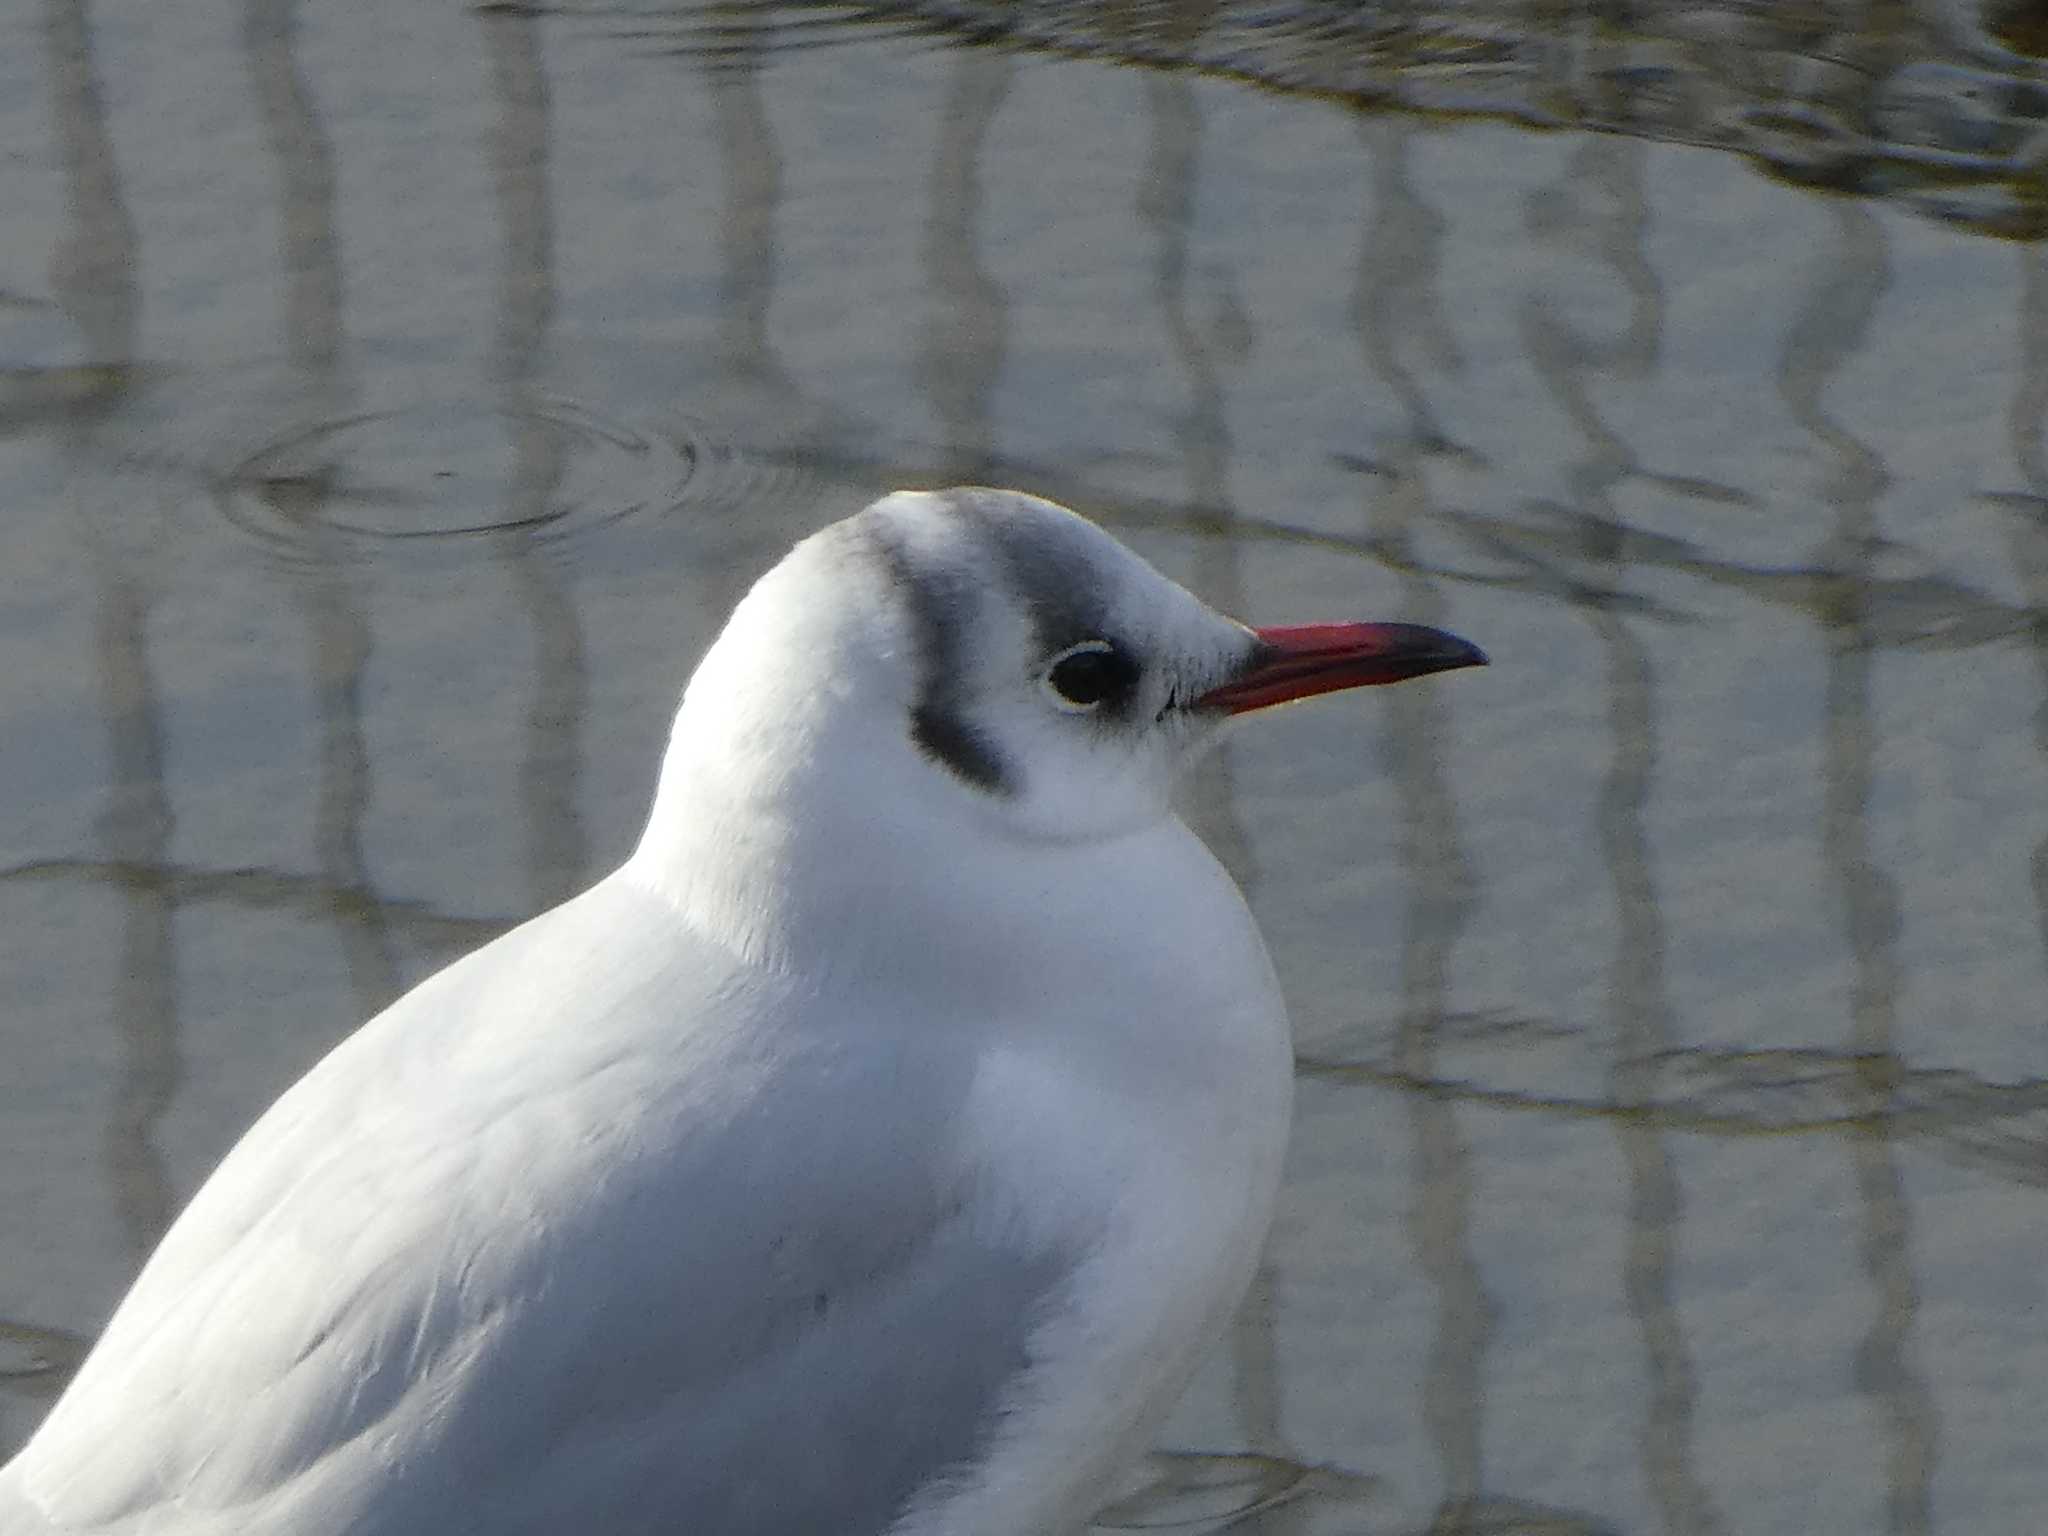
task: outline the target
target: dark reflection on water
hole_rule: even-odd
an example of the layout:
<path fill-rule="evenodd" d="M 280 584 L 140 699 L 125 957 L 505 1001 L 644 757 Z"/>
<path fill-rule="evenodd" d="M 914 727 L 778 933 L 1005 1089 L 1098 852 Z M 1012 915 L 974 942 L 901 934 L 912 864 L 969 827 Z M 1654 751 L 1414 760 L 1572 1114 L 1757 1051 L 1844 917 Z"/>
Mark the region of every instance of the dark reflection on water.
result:
<path fill-rule="evenodd" d="M 1828 659 L 1824 704 L 1826 765 L 1821 844 L 1843 904 L 1855 970 L 1850 1001 L 1852 1060 L 1858 1066 L 1886 1061 L 1895 1048 L 1899 970 L 1896 952 L 1900 926 L 1896 886 L 1870 855 L 1869 801 L 1877 741 L 1872 720 L 1872 649 L 1862 631 L 1858 607 L 1877 540 L 1876 504 L 1891 479 L 1879 455 L 1827 415 L 1820 396 L 1827 379 L 1861 351 L 1890 276 L 1882 234 L 1866 210 L 1844 208 L 1837 214 L 1841 239 L 1814 275 L 1809 302 L 1788 336 L 1779 378 L 1789 414 L 1828 450 L 1837 467 L 1830 489 L 1839 517 L 1815 564 L 1842 572 L 1841 601 L 1824 636 Z M 1918 1302 L 1907 1239 L 1909 1221 L 1889 1127 L 1880 1119 L 1859 1122 L 1848 1144 L 1862 1202 L 1864 1260 L 1876 1307 L 1853 1373 L 1858 1389 L 1876 1398 L 1891 1428 L 1887 1529 L 1904 1534 L 1927 1531 L 1939 1428 L 1932 1397 L 1912 1355 Z M 1881 1106 L 1889 1090 L 1880 1073 L 1866 1086 L 1858 1070 L 1853 1079 Z"/>
<path fill-rule="evenodd" d="M 121 370 L 135 361 L 134 340 L 139 301 L 136 286 L 139 246 L 135 223 L 126 201 L 93 52 L 93 37 L 84 0 L 47 0 L 45 22 L 54 134 L 68 190 L 69 227 L 51 248 L 50 287 L 86 342 L 86 361 L 94 368 Z"/>
<path fill-rule="evenodd" d="M 951 82 L 941 114 L 948 130 L 938 138 L 919 244 L 932 308 L 923 320 L 915 374 L 944 433 L 938 477 L 947 483 L 987 482 L 994 446 L 992 394 L 1006 358 L 1007 304 L 1003 290 L 988 273 L 977 248 L 985 206 L 979 165 L 991 126 L 1004 103 L 1016 64 L 999 54 L 966 51 L 950 63 Z"/>
<path fill-rule="evenodd" d="M 1405 412 L 1407 445 L 1416 453 L 1471 453 L 1448 443 L 1425 392 L 1420 370 L 1403 359 L 1404 348 L 1420 350 L 1432 374 L 1456 376 L 1465 366 L 1442 306 L 1442 250 L 1447 230 L 1446 218 L 1417 189 L 1408 164 L 1416 127 L 1408 121 L 1394 117 L 1361 129 L 1372 167 L 1372 196 L 1364 218 L 1365 240 L 1350 301 L 1350 318 L 1360 340 L 1366 367 L 1389 387 Z M 1401 466 L 1356 457 L 1354 466 L 1373 475 L 1400 475 Z M 1392 558 L 1400 558 L 1397 539 L 1370 546 Z"/>
<path fill-rule="evenodd" d="M 1535 0 L 1442 0 L 1420 7 L 1169 0 L 782 0 L 744 8 L 750 35 L 771 14 L 777 46 L 804 48 L 885 27 L 968 45 L 1027 49 L 1169 69 L 1196 70 L 1356 107 L 1625 134 L 1633 138 L 1705 145 L 1748 156 L 1765 173 L 1797 185 L 1894 201 L 1982 233 L 2033 240 L 2048 233 L 2048 185 L 2036 146 L 2048 120 L 2048 85 L 2021 4 L 1971 18 L 1928 0 L 1878 11 L 1636 2 L 1568 15 Z M 734 5 L 677 3 L 636 7 L 618 24 L 715 58 L 731 48 Z M 537 7 L 572 13 L 590 8 L 571 0 Z M 648 20 L 674 17 L 666 34 Z"/>
<path fill-rule="evenodd" d="M 786 368 L 774 352 L 768 325 L 780 270 L 775 218 L 783 196 L 783 166 L 763 100 L 759 77 L 762 27 L 748 21 L 737 24 L 733 42 L 705 73 L 717 127 L 723 183 L 723 217 L 719 220 L 720 264 L 719 330 L 723 365 L 773 397 L 786 397 L 795 391 Z"/>
<path fill-rule="evenodd" d="M 1592 336 L 1534 298 L 1522 310 L 1524 346 L 1581 440 L 1568 480 L 1577 497 L 1568 524 L 1578 540 L 1575 568 L 1592 574 L 1567 597 L 1596 634 L 1606 663 L 1610 755 L 1594 818 L 1603 862 L 1613 889 L 1616 927 L 1605 1034 L 1614 1047 L 1608 1085 L 1617 1102 L 1635 1101 L 1648 1089 L 1653 1057 L 1673 1039 L 1674 1023 L 1665 977 L 1667 938 L 1645 824 L 1653 796 L 1660 748 L 1653 663 L 1629 616 L 1605 596 L 1626 580 L 1627 541 L 1612 499 L 1618 487 L 1642 474 L 1632 449 L 1602 420 L 1592 385 L 1599 381 L 1646 382 L 1659 356 L 1667 305 L 1664 288 L 1644 249 L 1649 220 L 1641 145 L 1590 140 L 1573 156 L 1559 185 L 1531 197 L 1526 213 L 1539 239 L 1582 245 L 1590 261 L 1614 272 L 1625 298 L 1624 317 L 1610 341 Z M 1673 1295 L 1684 1199 L 1665 1131 L 1652 1122 L 1618 1121 L 1614 1131 L 1627 1178 L 1626 1247 L 1622 1287 L 1641 1334 L 1649 1402 L 1639 1441 L 1645 1483 L 1656 1503 L 1662 1530 L 1682 1536 L 1711 1536 L 1726 1527 L 1697 1469 L 1694 1433 L 1697 1386 L 1690 1347 Z"/>
<path fill-rule="evenodd" d="M 173 812 L 164 786 L 163 713 L 149 653 L 152 548 L 146 540 L 139 547 L 115 525 L 113 507 L 90 506 L 76 522 L 94 587 L 94 650 L 110 772 L 96 833 L 109 858 L 151 875 L 125 890 L 112 1023 L 121 1040 L 121 1065 L 104 1134 L 104 1155 L 127 1247 L 136 1258 L 149 1252 L 176 1206 L 155 1133 L 181 1082 L 174 896 L 159 876 L 173 833 Z M 55 127 L 68 191 L 69 233 L 52 251 L 51 286 L 95 363 L 122 370 L 135 355 L 139 246 L 108 127 L 106 101 L 95 68 L 91 30 L 84 4 L 53 0 L 45 14 Z M 67 423 L 62 434 L 67 455 L 87 467 L 86 416 Z M 112 406 L 112 391 L 91 404 Z"/>
<path fill-rule="evenodd" d="M 1298 1067 L 1306 1079 L 1387 1087 L 1435 1100 L 1470 1103 L 1569 1119 L 1592 1118 L 1696 1136 L 1736 1138 L 1816 1138 L 1829 1141 L 1848 1134 L 1875 1133 L 1916 1142 L 2020 1185 L 2048 1188 L 2048 1082 L 1995 1083 L 1955 1069 L 1913 1067 L 1894 1057 L 1865 1057 L 1845 1049 L 1785 1047 L 1748 1050 L 1678 1049 L 1627 1065 L 1633 1096 L 1559 1094 L 1515 1086 L 1512 1060 L 1491 1077 L 1435 1077 L 1410 1074 L 1390 1058 L 1302 1054 Z M 1517 1052 L 1530 1046 L 1518 1030 L 1512 1035 Z"/>
<path fill-rule="evenodd" d="M 1179 1530 L 1206 1532 L 1276 1530 L 1275 1518 L 1303 1511 L 1304 1501 L 1362 1502 L 1371 1498 L 1375 1480 L 1335 1468 L 1318 1467 L 1277 1455 L 1158 1452 L 1148 1458 L 1143 1485 L 1102 1510 L 1094 1522 L 1095 1529 L 1120 1531 Z"/>
<path fill-rule="evenodd" d="M 2033 712 L 2035 738 L 2044 760 L 2048 760 L 2048 452 L 2044 452 L 2044 424 L 2048 424 L 2048 258 L 2037 248 L 2028 252 L 2024 264 L 2020 335 L 2021 365 L 2009 414 L 2009 432 L 2014 458 L 2032 494 L 2005 502 L 2012 559 L 2034 612 L 2029 637 L 2039 663 L 2041 698 Z M 2048 835 L 2035 846 L 2031 867 L 2034 898 L 2043 952 L 2048 955 Z"/>
<path fill-rule="evenodd" d="M 564 439 L 545 423 L 545 396 L 534 383 L 557 309 L 553 212 L 550 199 L 548 85 L 536 20 L 529 16 L 502 14 L 483 19 L 492 94 L 498 107 L 487 147 L 500 222 L 494 373 L 513 447 L 507 502 L 514 528 L 539 528 L 561 499 L 566 472 Z M 585 642 L 566 567 L 530 536 L 515 535 L 494 547 L 508 566 L 536 641 L 520 771 L 528 896 L 535 910 L 560 902 L 593 873 L 579 802 L 578 770 L 588 708 Z"/>
<path fill-rule="evenodd" d="M 1319 1520 L 1316 1529 L 1356 1536 L 1613 1536 L 1614 1528 L 1585 1514 L 1506 1497 L 1482 1496 L 1446 1501 L 1423 1527 L 1402 1527 L 1372 1514 L 1370 1507 L 1380 1479 L 1282 1456 L 1161 1451 L 1148 1458 L 1143 1486 L 1102 1510 L 1090 1529 L 1105 1531 L 1169 1531 L 1194 1536 L 1254 1536 L 1301 1527 L 1318 1512 L 1338 1512 L 1339 1525 Z"/>
<path fill-rule="evenodd" d="M 362 717 L 363 682 L 373 643 L 357 582 L 325 510 L 331 474 L 256 479 L 250 496 L 282 525 L 305 529 L 310 546 L 297 574 L 306 628 L 306 667 L 319 728 L 314 843 L 320 871 L 331 891 L 363 894 L 331 903 L 359 1015 L 373 1013 L 397 992 L 401 970 L 381 903 L 368 897 L 372 882 L 362 851 L 362 827 L 369 803 L 371 768 Z M 285 278 L 279 325 L 283 349 L 310 399 L 344 411 L 353 389 L 343 370 L 343 280 L 336 225 L 334 153 L 297 59 L 296 6 L 274 0 L 251 0 L 244 14 L 243 43 L 278 187 L 278 265 Z"/>
<path fill-rule="evenodd" d="M 311 380 L 337 386 L 341 359 L 344 283 L 336 225 L 336 173 L 334 149 L 296 55 L 299 44 L 296 7 L 285 0 L 248 0 L 243 16 L 242 36 L 250 82 L 276 178 L 278 266 L 285 279 L 279 331 L 288 357 Z"/>
<path fill-rule="evenodd" d="M 521 919 L 514 916 L 473 916 L 444 912 L 422 901 L 393 897 L 361 884 L 337 883 L 328 871 L 310 875 L 264 868 L 202 869 L 171 862 L 137 862 L 97 859 L 46 859 L 0 868 L 0 884 L 100 887 L 127 892 L 164 891 L 176 907 L 213 904 L 256 911 L 288 911 L 345 928 L 359 921 L 364 909 L 374 909 L 379 930 L 397 931 L 444 959 L 475 947 L 507 930 Z"/>
<path fill-rule="evenodd" d="M 93 1341 L 65 1331 L 39 1327 L 0 1319 L 0 1388 L 38 1400 L 53 1401 L 82 1363 Z"/>
<path fill-rule="evenodd" d="M 1441 1484 L 1438 1524 L 1457 1519 L 1486 1494 L 1482 1382 L 1495 1313 L 1470 1244 L 1475 1181 L 1472 1155 L 1452 1106 L 1418 1097 L 1407 1103 L 1411 1166 L 1406 1225 L 1416 1267 L 1434 1290 L 1435 1314 L 1420 1408 Z M 1474 871 L 1459 837 L 1458 814 L 1446 772 L 1448 722 L 1441 693 L 1404 689 L 1385 702 L 1387 771 L 1401 805 L 1398 854 L 1409 898 L 1401 943 L 1400 1008 L 1392 1055 L 1404 1071 L 1423 1077 L 1432 1073 L 1438 1043 L 1433 1024 L 1451 1005 L 1451 957 L 1478 907 Z M 1364 220 L 1351 312 L 1366 367 L 1391 365 L 1411 320 L 1428 323 L 1432 312 L 1426 301 L 1410 309 L 1401 300 L 1433 291 L 1439 279 L 1442 225 L 1425 215 L 1409 183 L 1407 134 L 1369 133 L 1366 143 L 1373 160 L 1372 204 Z M 1390 382 L 1411 413 L 1411 438 L 1391 448 L 1393 459 L 1382 474 L 1364 483 L 1364 523 L 1378 549 L 1403 554 L 1428 511 L 1418 462 L 1438 440 L 1419 389 L 1394 365 Z M 1426 575 L 1412 569 L 1406 573 L 1402 618 L 1441 626 L 1447 619 L 1443 595 Z"/>
<path fill-rule="evenodd" d="M 123 1041 L 122 1066 L 106 1131 L 106 1157 L 130 1250 L 137 1258 L 147 1253 L 170 1220 L 175 1201 L 153 1136 L 180 1083 L 174 897 L 161 873 L 172 832 L 172 813 L 163 782 L 162 726 L 146 639 L 147 606 L 138 582 L 109 557 L 99 561 L 95 639 L 111 770 L 108 801 L 100 821 L 100 841 L 112 858 L 147 875 L 126 891 L 112 1020 Z"/>

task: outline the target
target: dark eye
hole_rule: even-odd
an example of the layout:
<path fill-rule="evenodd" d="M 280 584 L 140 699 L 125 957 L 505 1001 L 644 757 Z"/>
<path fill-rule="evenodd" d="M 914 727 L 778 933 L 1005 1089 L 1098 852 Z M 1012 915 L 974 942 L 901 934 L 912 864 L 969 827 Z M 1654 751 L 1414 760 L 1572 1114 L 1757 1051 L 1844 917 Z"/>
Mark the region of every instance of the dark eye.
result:
<path fill-rule="evenodd" d="M 1046 675 L 1046 681 L 1064 708 L 1077 711 L 1094 709 L 1107 700 L 1128 690 L 1135 680 L 1138 668 L 1108 641 L 1088 640 L 1071 647 L 1054 660 Z"/>

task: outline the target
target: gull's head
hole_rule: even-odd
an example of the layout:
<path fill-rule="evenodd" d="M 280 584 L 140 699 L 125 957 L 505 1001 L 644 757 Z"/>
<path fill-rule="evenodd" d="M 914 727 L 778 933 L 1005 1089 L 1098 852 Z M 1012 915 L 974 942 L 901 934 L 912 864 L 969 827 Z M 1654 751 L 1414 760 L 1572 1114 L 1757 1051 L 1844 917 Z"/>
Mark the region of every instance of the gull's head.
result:
<path fill-rule="evenodd" d="M 1484 656 L 1462 640 L 1417 626 L 1352 624 L 1258 631 L 1216 612 L 1095 525 L 1063 507 L 1015 491 L 969 488 L 893 494 L 799 544 L 745 599 L 687 688 L 655 815 L 712 782 L 756 805 L 807 802 L 855 817 L 959 813 L 1010 839 L 1046 844 L 1111 838 L 1166 818 L 1176 778 L 1230 716 L 1300 696 L 1480 663 Z"/>

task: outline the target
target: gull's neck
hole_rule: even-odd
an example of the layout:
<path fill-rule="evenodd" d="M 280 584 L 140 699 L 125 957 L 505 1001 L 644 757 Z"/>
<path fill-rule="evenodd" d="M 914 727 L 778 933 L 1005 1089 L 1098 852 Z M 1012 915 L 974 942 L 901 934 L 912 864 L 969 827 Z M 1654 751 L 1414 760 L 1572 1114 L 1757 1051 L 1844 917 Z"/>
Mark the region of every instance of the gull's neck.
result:
<path fill-rule="evenodd" d="M 1117 842 L 1117 846 L 1037 845 L 1003 835 L 974 797 L 984 792 L 955 782 L 919 755 L 907 739 L 887 739 L 861 711 L 823 712 L 804 722 L 801 743 L 754 739 L 747 753 L 710 749 L 686 709 L 679 718 L 647 830 L 626 869 L 630 878 L 659 892 L 694 930 L 750 963 L 782 971 L 958 969 L 964 986 L 1019 961 L 1039 928 L 1055 932 L 1064 906 L 1098 877 L 1093 869 L 1149 844 L 1190 837 L 1175 821 Z"/>

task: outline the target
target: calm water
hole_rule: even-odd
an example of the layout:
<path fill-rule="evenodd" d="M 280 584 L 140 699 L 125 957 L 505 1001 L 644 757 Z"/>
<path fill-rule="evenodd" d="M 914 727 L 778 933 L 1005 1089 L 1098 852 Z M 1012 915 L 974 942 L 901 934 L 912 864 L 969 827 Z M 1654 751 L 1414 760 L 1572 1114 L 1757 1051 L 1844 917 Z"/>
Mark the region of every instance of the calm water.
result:
<path fill-rule="evenodd" d="M 1972 1533 L 2035 1530 L 2048 1503 L 2040 1430 L 2048 1335 L 2048 256 L 2030 240 L 2048 227 L 2048 32 L 2020 6 L 1823 12 L 1209 4 L 817 6 L 101 5 L 48 0 L 0 16 L 0 1450 L 23 1439 L 179 1204 L 258 1109 L 352 1025 L 432 967 L 579 886 L 630 846 L 679 684 L 735 597 L 793 538 L 891 485 L 993 479 L 1087 508 L 1210 599 L 1261 622 L 1367 615 L 1445 623 L 1488 647 L 1489 671 L 1291 711 L 1234 740 L 1189 798 L 1259 910 L 1295 1008 L 1303 1093 L 1288 1186 L 1259 1289 L 1168 1429 L 1159 1482 L 1118 1518 L 1205 1521 L 1292 1487 L 1237 1528 L 1276 1532 Z"/>

